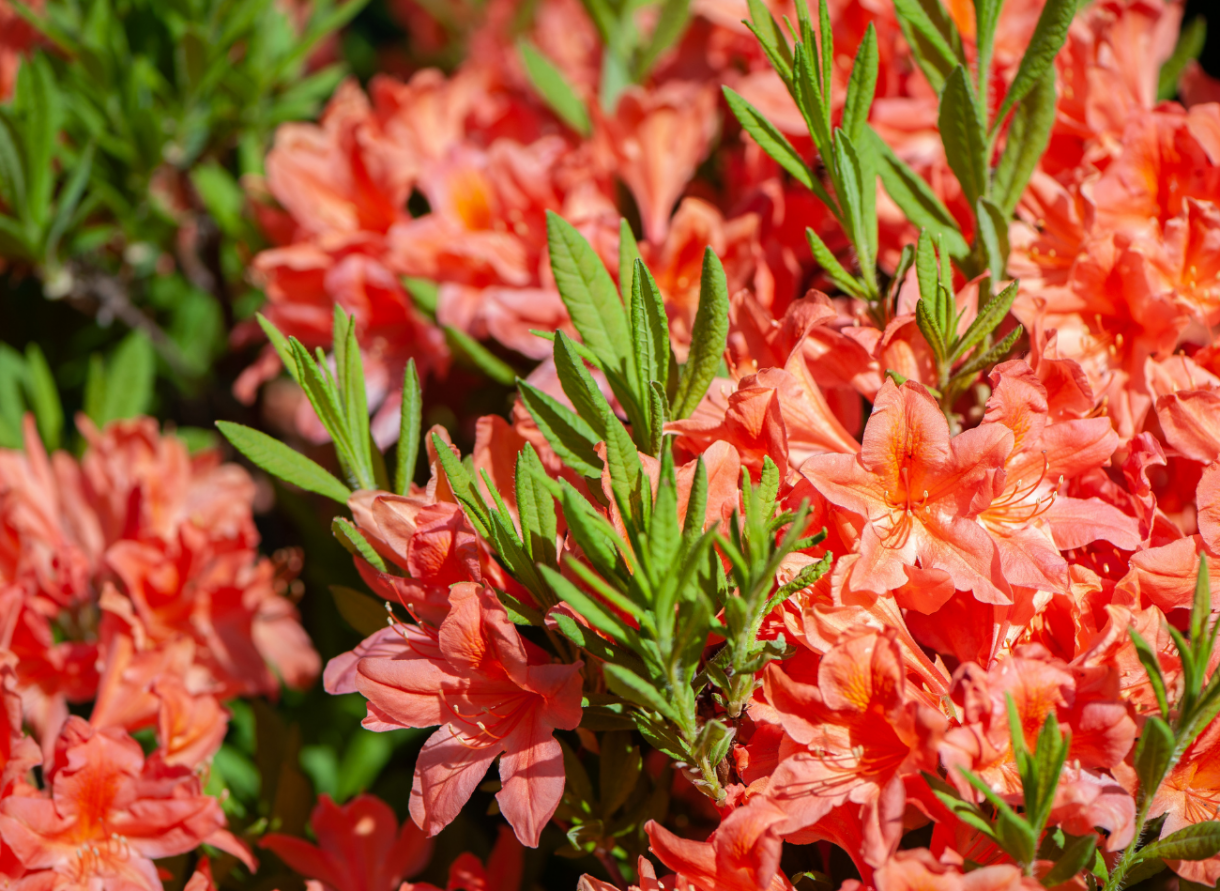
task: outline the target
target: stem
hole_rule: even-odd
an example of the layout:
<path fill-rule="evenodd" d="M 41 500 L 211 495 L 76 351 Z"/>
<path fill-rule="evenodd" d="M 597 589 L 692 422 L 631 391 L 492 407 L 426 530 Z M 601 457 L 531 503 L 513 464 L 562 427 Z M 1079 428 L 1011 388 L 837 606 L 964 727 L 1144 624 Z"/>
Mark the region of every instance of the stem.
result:
<path fill-rule="evenodd" d="M 623 891 L 627 891 L 628 887 L 628 883 L 611 852 L 600 845 L 598 845 L 593 852 L 595 856 L 609 875 L 614 885 Z"/>

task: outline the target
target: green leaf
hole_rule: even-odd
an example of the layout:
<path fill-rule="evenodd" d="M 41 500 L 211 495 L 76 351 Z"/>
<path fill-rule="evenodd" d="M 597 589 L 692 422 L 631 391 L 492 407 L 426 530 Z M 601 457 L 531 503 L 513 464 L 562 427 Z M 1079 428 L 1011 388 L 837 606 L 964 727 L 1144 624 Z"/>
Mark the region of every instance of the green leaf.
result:
<path fill-rule="evenodd" d="M 554 565 L 556 561 L 556 539 L 558 531 L 555 510 L 551 494 L 545 482 L 545 470 L 532 445 L 527 442 L 517 457 L 515 477 L 515 489 L 518 513 L 526 552 L 535 563 Z"/>
<path fill-rule="evenodd" d="M 439 300 L 439 284 L 430 280 L 413 277 L 405 277 L 401 280 L 416 308 L 431 320 L 435 321 Z"/>
<path fill-rule="evenodd" d="M 9 207 L 14 209 L 19 213 L 23 213 L 26 203 L 27 185 L 24 161 L 16 140 L 13 124 L 8 114 L 0 106 L 0 196 Z"/>
<path fill-rule="evenodd" d="M 652 372 L 648 375 L 641 374 L 642 380 L 659 382 L 663 392 L 667 387 L 672 356 L 668 319 L 663 300 L 655 281 L 645 265 L 637 259 L 633 274 L 639 285 L 640 319 L 646 336 L 641 339 L 640 330 L 636 331 L 638 356 L 637 364 L 641 369 L 648 367 Z M 641 327 L 635 320 L 633 307 L 633 325 Z M 651 352 L 651 357 L 641 354 L 645 352 Z M 631 296 L 635 299 L 634 288 Z"/>
<path fill-rule="evenodd" d="M 1181 31 L 1173 52 L 1169 59 L 1164 62 L 1159 72 L 1157 98 L 1159 102 L 1174 99 L 1178 91 L 1178 83 L 1187 64 L 1201 55 L 1206 43 L 1207 28 L 1204 16 L 1197 14 Z"/>
<path fill-rule="evenodd" d="M 807 164 L 785 136 L 759 111 L 731 88 L 724 86 L 722 90 L 730 109 L 745 131 L 766 153 L 799 183 L 814 193 L 827 207 L 834 208 L 835 204 L 820 182 L 814 177 Z"/>
<path fill-rule="evenodd" d="M 345 518 L 337 517 L 332 522 L 331 529 L 335 537 L 346 550 L 354 556 L 359 556 L 380 572 L 387 572 L 389 567 L 382 556 L 375 550 L 359 528 Z"/>
<path fill-rule="evenodd" d="M 1003 211 L 987 198 L 983 197 L 978 200 L 975 211 L 976 216 L 977 236 L 984 248 L 984 254 L 993 286 L 1007 278 L 1007 261 L 1009 252 L 1008 221 Z"/>
<path fill-rule="evenodd" d="M 955 51 L 948 29 L 953 28 L 952 22 L 943 12 L 934 19 L 926 6 L 917 0 L 894 0 L 894 5 L 901 29 L 911 47 L 917 62 L 934 91 L 940 93 L 948 76 L 962 61 Z"/>
<path fill-rule="evenodd" d="M 262 432 L 232 422 L 218 421 L 217 426 L 228 441 L 249 460 L 272 475 L 301 488 L 330 498 L 345 505 L 352 492 L 345 485 L 315 462 Z"/>
<path fill-rule="evenodd" d="M 1169 715 L 1169 706 L 1167 698 L 1165 681 L 1157 655 L 1150 644 L 1132 627 L 1128 631 L 1136 650 L 1138 657 L 1148 676 L 1159 706 L 1163 718 L 1168 719 Z"/>
<path fill-rule="evenodd" d="M 1004 359 L 1012 349 L 1024 332 L 1023 326 L 1017 325 L 1002 341 L 983 354 L 969 360 L 960 368 L 955 371 L 953 381 L 962 380 L 981 371 L 992 367 Z"/>
<path fill-rule="evenodd" d="M 1170 760 L 1176 744 L 1173 731 L 1163 719 L 1152 716 L 1147 718 L 1136 747 L 1134 760 L 1137 776 L 1140 782 L 1140 795 L 1142 800 L 1148 799 L 1156 793 L 1170 765 Z"/>
<path fill-rule="evenodd" d="M 492 353 L 478 341 L 459 329 L 451 325 L 442 326 L 447 343 L 454 354 L 461 362 L 479 371 L 497 383 L 510 386 L 516 381 L 517 375 L 513 368 Z"/>
<path fill-rule="evenodd" d="M 491 525 L 490 512 L 483 498 L 466 468 L 453 452 L 448 444 L 443 441 L 437 433 L 433 433 L 433 446 L 451 489 L 478 534 L 486 538 L 491 538 Z"/>
<path fill-rule="evenodd" d="M 1054 71 L 1049 69 L 1017 108 L 1007 133 L 1005 147 L 993 175 L 993 197 L 1006 218 L 1011 216 L 1024 192 L 1038 161 L 1046 150 L 1055 118 L 1056 92 Z"/>
<path fill-rule="evenodd" d="M 368 637 L 386 627 L 387 610 L 373 598 L 354 589 L 340 585 L 330 585 L 329 589 L 339 614 L 350 626 L 364 637 Z"/>
<path fill-rule="evenodd" d="M 976 44 L 978 52 L 978 60 L 977 65 L 980 94 L 985 95 L 990 75 L 993 48 L 996 28 L 1003 4 L 1003 0 L 975 0 Z"/>
<path fill-rule="evenodd" d="M 551 447 L 567 466 L 584 477 L 600 478 L 603 462 L 594 449 L 601 439 L 584 419 L 546 393 L 523 381 L 518 381 L 519 392 L 528 411 Z"/>
<path fill-rule="evenodd" d="M 244 228 L 245 193 L 232 174 L 213 160 L 191 168 L 190 179 L 204 206 L 222 231 L 231 237 L 240 237 Z"/>
<path fill-rule="evenodd" d="M 1206 859 L 1220 853 L 1220 821 L 1208 821 L 1187 826 L 1140 849 L 1138 856 L 1141 861 L 1153 858 L 1194 861 Z"/>
<path fill-rule="evenodd" d="M 700 288 L 700 299 L 692 332 L 690 353 L 683 369 L 671 410 L 672 417 L 679 419 L 687 417 L 695 410 L 715 375 L 726 348 L 729 323 L 729 298 L 726 277 L 722 266 L 714 251 L 708 246 L 704 255 Z"/>
<path fill-rule="evenodd" d="M 564 393 L 572 403 L 577 416 L 586 420 L 601 440 L 609 440 L 611 425 L 617 422 L 610 405 L 573 347 L 573 343 L 562 331 L 557 331 L 554 343 L 553 357 L 557 375 Z"/>
<path fill-rule="evenodd" d="M 965 68 L 960 65 L 949 74 L 940 98 L 938 124 L 948 163 L 958 180 L 971 207 L 988 191 L 988 159 L 982 119 Z"/>
<path fill-rule="evenodd" d="M 102 423 L 139 416 L 149 412 L 155 375 L 155 357 L 151 342 L 143 332 L 137 329 L 129 333 L 114 351 L 108 364 Z"/>
<path fill-rule="evenodd" d="M 24 380 L 28 403 L 32 409 L 42 441 L 48 452 L 60 448 L 64 416 L 55 381 L 51 371 L 41 350 L 35 343 L 27 345 Z"/>
<path fill-rule="evenodd" d="M 794 99 L 806 122 L 811 138 L 824 160 L 831 156 L 832 144 L 828 113 L 820 84 L 815 73 L 815 64 L 809 57 L 811 47 L 799 42 L 795 47 L 793 73 Z M 827 205 L 833 209 L 835 205 Z"/>
<path fill-rule="evenodd" d="M 626 302 L 633 286 L 633 270 L 636 261 L 640 259 L 638 244 L 630 223 L 623 217 L 620 221 L 619 242 L 619 288 L 622 299 Z"/>
<path fill-rule="evenodd" d="M 747 24 L 756 37 L 772 65 L 786 85 L 791 89 L 791 85 L 793 58 L 791 48 L 784 33 L 768 7 L 760 0 L 748 0 L 750 19 Z"/>
<path fill-rule="evenodd" d="M 863 300 L 867 298 L 866 291 L 842 265 L 818 235 L 810 228 L 806 228 L 806 238 L 815 260 L 836 286 L 846 293 L 858 299 Z"/>
<path fill-rule="evenodd" d="M 1073 878 L 1093 860 L 1096 849 L 1096 835 L 1083 835 L 1072 840 L 1047 874 L 1042 877 L 1041 881 L 1044 887 L 1050 888 L 1066 882 Z"/>
<path fill-rule="evenodd" d="M 690 0 L 664 0 L 655 26 L 647 44 L 636 62 L 635 79 L 638 83 L 644 81 L 662 55 L 680 39 L 688 24 L 690 17 L 689 8 Z"/>
<path fill-rule="evenodd" d="M 395 477 L 395 491 L 405 496 L 409 491 L 418 460 L 422 420 L 422 391 L 414 359 L 409 359 L 405 370 L 403 383 L 400 426 Z"/>
<path fill-rule="evenodd" d="M 605 266 L 584 237 L 572 226 L 553 212 L 547 211 L 548 241 L 551 266 L 557 287 L 577 331 L 585 344 L 608 367 L 629 367 L 631 345 L 627 315 L 616 288 Z"/>
<path fill-rule="evenodd" d="M 96 146 L 91 142 L 85 149 L 74 166 L 70 178 L 60 193 L 54 215 L 49 226 L 44 249 L 44 262 L 53 267 L 58 261 L 57 254 L 60 241 L 72 223 L 85 191 L 92 169 Z"/>
<path fill-rule="evenodd" d="M 1015 104 L 1025 98 L 1048 71 L 1065 40 L 1077 6 L 1077 0 L 1048 0 L 1040 15 L 1032 37 L 1026 49 L 1016 74 L 992 124 L 993 131 L 1001 125 Z"/>
<path fill-rule="evenodd" d="M 921 297 L 916 304 L 916 316 L 917 326 L 935 355 L 942 360 L 947 356 L 948 352 L 945 341 L 945 336 L 931 308 L 933 302 Z"/>
<path fill-rule="evenodd" d="M 301 376 L 297 364 L 297 357 L 288 339 L 279 330 L 276 326 L 260 313 L 255 315 L 261 328 L 275 350 L 283 365 L 295 382 L 301 385 Z"/>
<path fill-rule="evenodd" d="M 994 297 L 981 309 L 958 343 L 951 360 L 957 361 L 992 333 L 1003 320 L 1009 311 L 1018 291 L 1019 283 L 1014 280 L 1002 292 Z"/>
<path fill-rule="evenodd" d="M 543 577 L 559 597 L 566 602 L 584 619 L 594 628 L 605 634 L 620 645 L 635 650 L 639 645 L 637 632 L 599 601 L 587 594 L 556 570 L 545 566 L 540 566 Z"/>
<path fill-rule="evenodd" d="M 608 688 L 619 696 L 647 709 L 657 712 L 671 721 L 677 721 L 677 713 L 667 698 L 651 683 L 623 666 L 608 663 L 602 666 Z"/>
<path fill-rule="evenodd" d="M 874 95 L 878 71 L 878 55 L 876 33 L 873 23 L 869 23 L 864 37 L 857 51 L 850 76 L 842 118 L 842 127 L 854 144 L 862 145 L 864 137 L 864 129 L 867 123 Z"/>
<path fill-rule="evenodd" d="M 24 61 L 18 70 L 17 82 L 14 95 L 14 110 L 22 117 L 28 191 L 26 208 L 30 218 L 40 231 L 47 221 L 57 174 L 53 164 L 56 144 L 62 113 L 62 98 L 51 66 L 45 55 L 40 52 Z"/>
<path fill-rule="evenodd" d="M 529 39 L 522 38 L 518 41 L 517 48 L 523 65 L 532 85 L 550 109 L 565 123 L 581 136 L 588 137 L 592 131 L 591 121 L 583 102 L 567 83 L 561 71 L 552 64 Z"/>
<path fill-rule="evenodd" d="M 1190 639 L 1197 665 L 1207 666 L 1210 654 L 1205 651 L 1207 624 L 1211 611 L 1210 576 L 1207 557 L 1200 554 L 1200 563 L 1197 576 L 1190 617 Z"/>

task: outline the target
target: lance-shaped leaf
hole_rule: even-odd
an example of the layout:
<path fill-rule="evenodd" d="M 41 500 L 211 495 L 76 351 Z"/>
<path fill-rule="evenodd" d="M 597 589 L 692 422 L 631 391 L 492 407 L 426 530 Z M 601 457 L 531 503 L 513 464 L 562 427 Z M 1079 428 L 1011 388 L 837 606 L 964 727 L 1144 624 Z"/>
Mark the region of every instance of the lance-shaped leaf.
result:
<path fill-rule="evenodd" d="M 1163 718 L 1168 719 L 1169 715 L 1169 707 L 1167 697 L 1165 679 L 1160 666 L 1158 656 L 1150 644 L 1133 628 L 1129 628 L 1128 632 L 1133 642 L 1138 657 L 1148 676 L 1159 706 Z"/>
<path fill-rule="evenodd" d="M 405 370 L 402 391 L 400 426 L 395 477 L 395 491 L 404 495 L 408 493 L 414 474 L 418 459 L 422 417 L 422 391 L 414 359 L 410 359 Z"/>
<path fill-rule="evenodd" d="M 1004 0 L 975 0 L 976 44 L 978 54 L 977 64 L 980 95 L 985 95 L 991 71 L 991 62 L 996 28 Z"/>
<path fill-rule="evenodd" d="M 384 559 L 377 553 L 361 531 L 355 525 L 345 518 L 337 517 L 332 522 L 332 532 L 341 545 L 350 553 L 355 556 L 359 556 L 380 572 L 386 572 L 389 568 Z"/>
<path fill-rule="evenodd" d="M 958 180 L 972 208 L 980 197 L 988 192 L 988 159 L 982 119 L 965 68 L 960 65 L 949 74 L 940 98 L 938 125 L 949 165 Z"/>
<path fill-rule="evenodd" d="M 1189 23 L 1182 28 L 1172 54 L 1162 65 L 1158 77 L 1157 100 L 1162 101 L 1173 99 L 1177 93 L 1179 81 L 1183 72 L 1190 61 L 1199 58 L 1206 44 L 1207 30 L 1206 19 L 1201 15 L 1196 15 Z"/>
<path fill-rule="evenodd" d="M 540 570 L 551 588 L 583 618 L 592 626 L 605 634 L 617 643 L 632 650 L 639 650 L 638 633 L 599 601 L 583 591 L 556 570 L 545 566 L 539 566 Z"/>
<path fill-rule="evenodd" d="M 866 299 L 867 293 L 861 285 L 842 265 L 818 235 L 810 228 L 806 228 L 806 238 L 815 260 L 835 285 L 845 292 L 858 299 Z"/>
<path fill-rule="evenodd" d="M 593 131 L 588 113 L 581 99 L 568 84 L 562 73 L 538 49 L 530 40 L 523 38 L 518 43 L 518 51 L 523 65 L 532 85 L 555 114 L 578 134 L 587 137 Z"/>
<path fill-rule="evenodd" d="M 984 305 L 961 338 L 952 356 L 952 361 L 958 361 L 993 332 L 1003 320 L 1009 311 L 1019 288 L 1019 283 L 1014 281 Z"/>
<path fill-rule="evenodd" d="M 992 129 L 998 128 L 1016 103 L 1024 99 L 1034 88 L 1050 68 L 1065 40 L 1077 7 L 1077 0 L 1048 0 L 1040 15 L 1034 32 L 1023 56 L 1017 72 L 993 122 Z"/>
<path fill-rule="evenodd" d="M 330 498 L 345 505 L 352 492 L 345 485 L 315 462 L 262 432 L 242 425 L 219 420 L 216 425 L 229 442 L 250 461 L 274 476 L 301 488 Z"/>
<path fill-rule="evenodd" d="M 1009 252 L 1008 221 L 1006 215 L 991 201 L 985 197 L 981 197 L 976 204 L 975 219 L 977 232 L 976 236 L 983 247 L 983 252 L 993 285 L 997 284 L 1008 277 L 1006 271 Z"/>
<path fill-rule="evenodd" d="M 810 59 L 810 47 L 802 43 L 797 43 L 794 54 L 793 77 L 794 99 L 805 120 L 808 129 L 816 147 L 825 159 L 829 158 L 831 151 L 831 137 L 828 112 L 815 69 L 815 62 Z"/>
<path fill-rule="evenodd" d="M 603 669 L 607 684 L 614 693 L 640 706 L 657 712 L 672 721 L 678 721 L 677 713 L 669 701 L 655 685 L 629 669 L 619 665 L 605 664 Z"/>
<path fill-rule="evenodd" d="M 465 510 L 468 518 L 478 534 L 485 538 L 491 538 L 491 527 L 490 512 L 482 496 L 466 468 L 449 446 L 437 433 L 432 433 L 432 441 L 438 462 L 443 470 L 455 497 Z"/>
<path fill-rule="evenodd" d="M 1170 766 L 1170 762 L 1175 746 L 1175 738 L 1172 730 L 1166 722 L 1156 717 L 1148 717 L 1137 744 L 1134 759 L 1137 776 L 1140 782 L 1140 799 L 1146 799 L 1154 795 Z"/>
<path fill-rule="evenodd" d="M 1067 882 L 1073 878 L 1093 860 L 1096 847 L 1096 835 L 1085 835 L 1073 839 L 1064 849 L 1062 854 L 1049 871 L 1041 880 L 1044 887 L 1051 888 Z"/>
<path fill-rule="evenodd" d="M 969 252 L 969 248 L 949 210 L 926 182 L 893 152 L 871 127 L 864 127 L 864 139 L 868 141 L 877 160 L 877 168 L 886 192 L 895 202 L 911 222 L 932 234 L 953 257 L 965 257 Z"/>
<path fill-rule="evenodd" d="M 1006 136 L 1005 148 L 993 174 L 993 197 L 1006 218 L 1011 216 L 1024 192 L 1038 161 L 1046 150 L 1055 118 L 1056 93 L 1054 70 L 1048 70 L 1016 110 Z"/>
<path fill-rule="evenodd" d="M 834 202 L 790 141 L 759 111 L 730 87 L 724 86 L 722 90 L 729 108 L 747 133 L 763 150 L 799 183 L 811 191 L 829 208 L 835 208 Z"/>
<path fill-rule="evenodd" d="M 690 20 L 689 0 L 664 0 L 654 28 L 636 63 L 635 78 L 638 83 L 644 81 L 662 55 L 680 39 Z"/>
<path fill-rule="evenodd" d="M 557 521 L 551 492 L 543 480 L 546 475 L 542 463 L 532 445 L 527 443 L 518 455 L 515 476 L 515 490 L 518 513 L 526 552 L 535 563 L 554 565 L 556 558 Z"/>
<path fill-rule="evenodd" d="M 1213 820 L 1184 827 L 1159 840 L 1144 847 L 1138 853 L 1140 861 L 1155 858 L 1166 860 L 1203 860 L 1220 853 L 1220 821 Z"/>
<path fill-rule="evenodd" d="M 904 35 L 911 46 L 917 62 L 934 91 L 940 92 L 951 71 L 964 61 L 954 47 L 960 43 L 960 37 L 954 42 L 955 28 L 943 11 L 931 8 L 917 0 L 894 0 L 895 11 Z"/>
<path fill-rule="evenodd" d="M 857 146 L 861 145 L 874 95 L 878 71 L 878 55 L 876 33 L 874 26 L 870 22 L 856 54 L 850 76 L 842 118 L 841 128 Z"/>
<path fill-rule="evenodd" d="M 727 345 L 729 321 L 729 298 L 726 277 L 722 266 L 714 251 L 709 246 L 704 255 L 700 288 L 700 298 L 693 329 L 688 360 L 682 372 L 671 410 L 672 417 L 679 419 L 688 417 L 700 402 L 716 373 Z"/>
<path fill-rule="evenodd" d="M 756 37 L 776 72 L 791 90 L 791 83 L 793 60 L 791 48 L 784 33 L 768 7 L 760 0 L 747 0 L 751 19 L 747 24 Z"/>
<path fill-rule="evenodd" d="M 608 271 L 587 241 L 576 229 L 556 214 L 547 211 L 548 243 L 552 271 L 558 289 L 575 327 L 585 344 L 605 364 L 627 371 L 631 366 L 629 327 L 625 309 Z"/>
<path fill-rule="evenodd" d="M 603 464 L 594 447 L 601 438 L 583 418 L 544 392 L 520 379 L 518 385 L 522 400 L 530 414 L 551 447 L 567 466 L 584 477 L 596 478 L 600 476 Z"/>

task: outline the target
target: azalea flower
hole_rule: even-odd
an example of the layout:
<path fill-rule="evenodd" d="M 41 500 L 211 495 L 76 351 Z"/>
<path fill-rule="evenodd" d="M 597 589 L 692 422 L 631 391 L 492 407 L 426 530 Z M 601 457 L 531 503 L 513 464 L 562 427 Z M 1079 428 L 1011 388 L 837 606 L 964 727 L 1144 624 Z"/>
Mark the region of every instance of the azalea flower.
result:
<path fill-rule="evenodd" d="M 857 455 L 815 454 L 800 467 L 801 472 L 826 499 L 859 522 L 858 558 L 845 585 L 851 590 L 878 596 L 906 584 L 910 567 L 945 571 L 956 588 L 973 591 L 976 598 L 989 603 L 1010 603 L 1010 585 L 1001 572 L 999 551 L 974 518 L 998 493 L 1004 460 L 1012 450 L 1013 434 L 1001 425 L 981 426 L 950 438 L 947 420 L 924 388 L 910 381 L 899 387 L 887 381 L 878 395 Z"/>
<path fill-rule="evenodd" d="M 0 800 L 0 836 L 26 870 L 17 886 L 61 889 L 84 888 L 160 890 L 162 886 L 153 860 L 183 854 L 206 842 L 236 855 L 253 870 L 256 865 L 245 846 L 225 830 L 225 819 L 217 800 L 202 794 L 199 779 L 188 769 L 168 766 L 156 754 L 146 759 L 139 745 L 121 730 L 98 730 L 74 716 L 67 721 L 55 744 L 53 760 L 44 767 L 45 791 L 29 790 Z"/>
<path fill-rule="evenodd" d="M 451 588 L 449 612 L 438 628 L 398 624 L 376 633 L 353 651 L 330 661 L 324 678 L 328 693 L 361 692 L 369 701 L 364 726 L 372 730 L 440 726 L 424 745 L 417 762 L 411 800 L 411 819 L 431 837 L 455 818 L 493 761 L 501 754 L 500 774 L 503 786 L 497 797 L 502 811 L 523 844 L 536 847 L 542 830 L 560 802 L 564 784 L 562 753 L 552 734 L 555 729 L 574 729 L 580 721 L 581 662 L 554 665 L 537 646 L 522 638 L 491 591 L 474 583 L 460 583 Z"/>
<path fill-rule="evenodd" d="M 396 891 L 404 878 L 415 875 L 428 865 L 433 845 L 412 822 L 405 822 L 399 831 L 397 820 L 388 805 L 372 795 L 362 794 L 343 805 L 337 805 L 326 795 L 321 796 L 310 817 L 310 825 L 320 844 L 312 845 L 302 839 L 278 833 L 269 833 L 262 838 L 260 846 L 272 851 L 296 871 L 320 884 L 323 891 Z"/>

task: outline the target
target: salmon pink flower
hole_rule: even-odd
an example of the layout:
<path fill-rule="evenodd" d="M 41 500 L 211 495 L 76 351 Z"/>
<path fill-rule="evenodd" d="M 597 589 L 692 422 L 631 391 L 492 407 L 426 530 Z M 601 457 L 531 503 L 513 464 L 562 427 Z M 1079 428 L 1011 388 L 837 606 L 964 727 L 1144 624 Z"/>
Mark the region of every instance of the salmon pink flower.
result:
<path fill-rule="evenodd" d="M 467 852 L 459 855 L 450 866 L 446 891 L 521 891 L 524 863 L 522 846 L 508 827 L 501 826 L 497 840 L 485 864 L 472 854 Z M 407 882 L 402 885 L 400 891 L 442 891 L 432 884 Z"/>
<path fill-rule="evenodd" d="M 776 664 L 766 668 L 765 692 L 791 742 L 780 750 L 783 758 L 769 780 L 767 796 L 790 815 L 785 832 L 814 827 L 834 811 L 836 817 L 825 822 L 847 822 L 860 834 L 859 849 L 848 852 L 871 867 L 881 865 L 897 846 L 905 802 L 903 776 L 935 768 L 935 751 L 947 724 L 943 715 L 909 694 L 903 656 L 892 630 L 880 633 L 870 629 L 845 638 L 819 660 L 815 683 L 792 678 Z M 859 817 L 850 815 L 858 805 Z"/>
<path fill-rule="evenodd" d="M 652 820 L 645 826 L 653 852 L 665 866 L 676 871 L 678 887 L 698 891 L 787 891 L 793 886 L 778 868 L 783 841 L 779 831 L 788 816 L 765 799 L 756 799 L 733 810 L 704 843 L 678 837 Z"/>
<path fill-rule="evenodd" d="M 974 518 L 993 500 L 1004 477 L 996 477 L 1012 448 L 1013 434 L 1001 425 L 985 425 L 950 438 L 947 421 L 924 387 L 909 381 L 898 388 L 888 380 L 878 395 L 857 456 L 834 454 L 813 455 L 801 467 L 801 473 L 834 505 L 853 516 L 861 526 L 857 560 L 847 584 L 851 590 L 878 596 L 907 584 L 907 567 L 944 570 L 957 589 L 972 591 L 983 602 L 1010 603 L 1009 584 L 1000 571 L 1000 559 L 995 544 Z"/>
<path fill-rule="evenodd" d="M 364 726 L 374 730 L 441 725 L 425 744 L 417 762 L 410 806 L 414 822 L 432 837 L 454 819 L 496 757 L 502 755 L 500 773 L 503 786 L 496 799 L 521 842 L 534 847 L 558 804 L 564 788 L 563 756 L 553 730 L 575 728 L 580 721 L 581 662 L 567 665 L 552 664 L 541 650 L 520 636 L 492 591 L 470 582 L 452 587 L 449 613 L 436 631 L 426 626 L 397 625 L 374 634 L 353 651 L 331 661 L 326 670 L 326 688 L 331 693 L 361 692 L 369 701 Z"/>
<path fill-rule="evenodd" d="M 417 874 L 427 866 L 432 852 L 432 844 L 412 822 L 404 822 L 400 831 L 394 813 L 382 800 L 364 793 L 343 805 L 337 805 L 326 795 L 321 796 L 310 817 L 310 825 L 319 844 L 314 846 L 302 839 L 278 833 L 268 833 L 260 842 L 260 846 L 272 851 L 297 872 L 319 882 L 325 891 L 396 891 L 403 879 Z"/>
<path fill-rule="evenodd" d="M 69 719 L 55 745 L 53 761 L 45 770 L 46 791 L 11 796 L 0 802 L 0 835 L 27 871 L 17 885 L 42 888 L 162 889 L 153 860 L 185 853 L 205 842 L 237 854 L 253 869 L 255 864 L 243 845 L 225 831 L 225 820 L 217 800 L 202 794 L 199 779 L 189 769 L 169 767 L 155 755 L 146 759 L 137 743 L 120 730 L 96 730 L 77 716 Z"/>
<path fill-rule="evenodd" d="M 963 724 L 946 732 L 941 754 L 951 780 L 965 796 L 976 794 L 955 768 L 969 768 L 1002 795 L 1020 795 L 1020 780 L 1012 750 L 1007 705 L 1009 696 L 1015 706 L 1027 744 L 1032 750 L 1048 713 L 1054 711 L 1061 725 L 1073 731 L 1068 759 L 1087 770 L 1110 769 L 1124 760 L 1136 739 L 1136 726 L 1119 694 L 1119 675 L 1113 663 L 1087 664 L 1086 657 L 1070 664 L 1054 658 L 1037 644 L 1018 648 L 1014 654 L 996 663 L 985 673 L 977 664 L 967 663 L 956 670 L 951 695 Z"/>
<path fill-rule="evenodd" d="M 656 88 L 630 87 L 620 96 L 613 116 L 604 119 L 599 134 L 618 174 L 627 185 L 640 208 L 645 237 L 657 246 L 666 240 L 672 211 L 708 150 L 717 127 L 716 92 L 712 85 L 688 81 L 670 81 Z"/>

